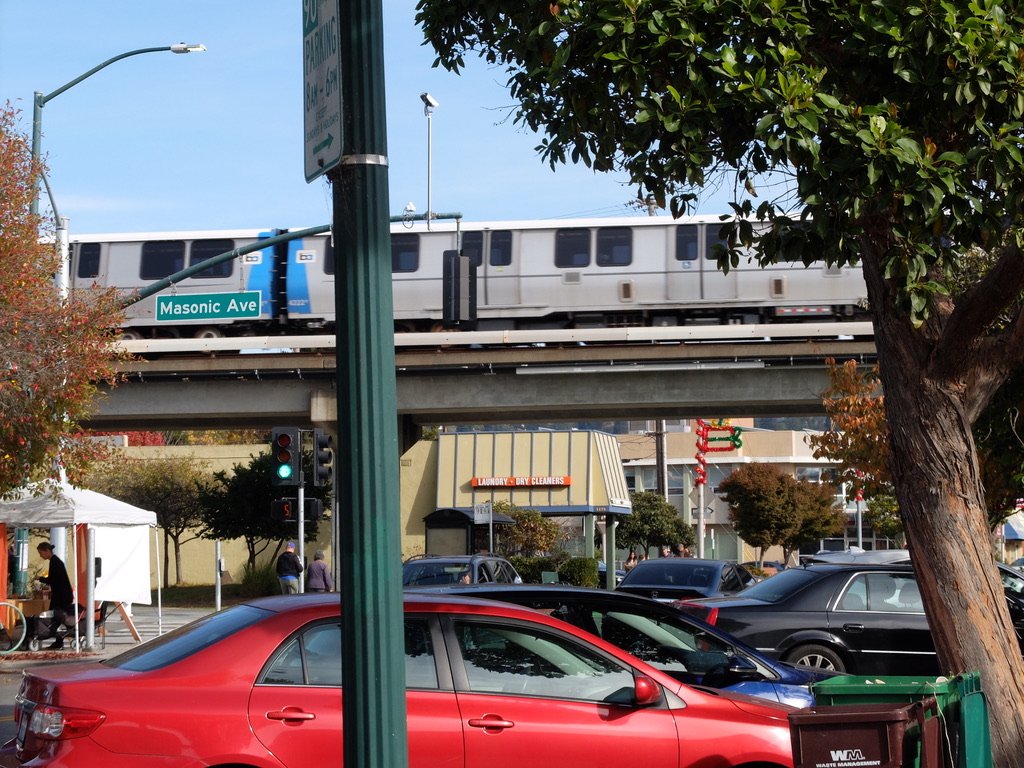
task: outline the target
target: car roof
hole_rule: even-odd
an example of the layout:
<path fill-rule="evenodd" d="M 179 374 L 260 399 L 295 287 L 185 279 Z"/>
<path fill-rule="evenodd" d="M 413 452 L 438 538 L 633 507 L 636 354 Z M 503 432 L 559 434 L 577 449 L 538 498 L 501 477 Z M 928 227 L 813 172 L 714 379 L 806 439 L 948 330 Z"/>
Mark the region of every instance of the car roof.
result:
<path fill-rule="evenodd" d="M 255 598 L 245 601 L 245 604 L 274 612 L 283 612 L 299 609 L 315 609 L 333 605 L 341 605 L 341 595 L 337 593 L 305 593 L 300 595 L 277 595 Z M 468 607 L 484 605 L 495 605 L 508 606 L 508 603 L 465 595 L 436 593 L 425 588 L 409 589 L 403 593 L 404 606 L 414 608 L 418 606 L 428 609 L 432 606 L 463 605 Z"/>

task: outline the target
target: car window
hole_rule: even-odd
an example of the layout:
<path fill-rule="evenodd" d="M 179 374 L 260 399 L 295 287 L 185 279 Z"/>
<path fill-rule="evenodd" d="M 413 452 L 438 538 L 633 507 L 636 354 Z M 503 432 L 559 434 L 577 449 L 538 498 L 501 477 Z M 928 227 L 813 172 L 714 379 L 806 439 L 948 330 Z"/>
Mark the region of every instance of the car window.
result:
<path fill-rule="evenodd" d="M 465 578 L 469 573 L 469 568 L 467 564 L 463 563 L 419 561 L 403 565 L 403 586 L 419 586 L 453 584 L 463 581 L 469 582 Z"/>
<path fill-rule="evenodd" d="M 743 585 L 738 571 L 741 570 L 733 566 L 729 565 L 723 569 L 722 584 L 722 590 L 726 592 L 735 592 L 740 590 Z"/>
<path fill-rule="evenodd" d="M 456 620 L 453 624 L 462 658 L 469 690 L 476 693 L 504 694 L 592 701 L 597 702 L 615 699 L 616 695 L 633 688 L 632 671 L 565 637 L 536 628 L 474 620 Z"/>
<path fill-rule="evenodd" d="M 913 574 L 891 573 L 861 573 L 851 579 L 837 604 L 837 610 L 846 611 L 863 611 L 897 613 L 924 613 L 923 603 Z"/>
<path fill-rule="evenodd" d="M 269 611 L 249 605 L 237 605 L 222 611 L 210 614 L 185 626 L 140 645 L 103 662 L 107 666 L 133 671 L 146 671 L 158 669 L 183 659 L 235 633 L 272 615 Z"/>
<path fill-rule="evenodd" d="M 1015 573 L 1009 569 L 999 568 L 999 572 L 1004 588 L 1014 594 L 1020 596 L 1024 596 L 1024 578 L 1021 574 Z"/>
<path fill-rule="evenodd" d="M 733 649 L 719 639 L 683 622 L 671 622 L 665 618 L 641 611 L 629 610 L 593 611 L 593 619 L 600 637 L 646 662 L 670 674 L 677 675 L 682 673 L 703 674 L 728 662 L 728 658 Z"/>
<path fill-rule="evenodd" d="M 806 586 L 820 579 L 822 574 L 804 569 L 787 569 L 761 582 L 753 584 L 746 588 L 743 593 L 743 597 L 760 600 L 769 603 L 776 603 L 794 594 Z"/>
<path fill-rule="evenodd" d="M 341 638 L 340 622 L 333 621 L 310 626 L 287 641 L 272 658 L 257 681 L 261 685 L 323 686 L 338 687 L 342 685 Z M 426 620 L 409 618 L 404 621 L 406 687 L 437 689 L 438 681 L 433 646 Z"/>

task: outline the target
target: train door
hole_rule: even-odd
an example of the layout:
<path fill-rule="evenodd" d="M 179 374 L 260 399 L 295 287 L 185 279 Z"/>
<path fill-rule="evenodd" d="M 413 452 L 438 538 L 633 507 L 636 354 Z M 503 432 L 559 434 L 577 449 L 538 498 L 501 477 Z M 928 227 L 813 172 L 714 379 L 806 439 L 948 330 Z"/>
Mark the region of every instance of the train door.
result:
<path fill-rule="evenodd" d="M 680 303 L 697 302 L 701 296 L 700 228 L 697 224 L 683 224 L 672 227 L 667 227 L 665 231 L 666 242 L 664 251 L 666 255 L 665 271 L 667 278 L 667 301 Z"/>
<path fill-rule="evenodd" d="M 294 294 L 295 304 L 292 303 L 293 289 L 289 274 L 289 315 L 308 322 L 311 327 L 318 327 L 322 324 L 332 323 L 335 319 L 335 296 L 334 291 L 335 259 L 333 243 L 330 236 L 305 237 L 296 243 L 295 252 L 289 256 L 290 269 L 303 272 L 302 278 L 304 295 Z"/>
<path fill-rule="evenodd" d="M 706 301 L 730 300 L 738 298 L 738 274 L 740 270 L 751 269 L 749 265 L 741 262 L 736 269 L 731 269 L 727 275 L 718 268 L 718 256 L 722 248 L 727 248 L 727 241 L 720 236 L 721 225 L 717 223 L 700 224 L 701 278 L 702 285 L 701 296 Z"/>
<path fill-rule="evenodd" d="M 467 232 L 463 234 L 463 253 L 475 259 L 478 267 L 478 282 L 477 303 L 478 309 L 490 307 L 496 309 L 519 306 L 521 302 L 520 277 L 520 260 L 515 253 L 513 234 L 511 230 L 489 230 Z"/>

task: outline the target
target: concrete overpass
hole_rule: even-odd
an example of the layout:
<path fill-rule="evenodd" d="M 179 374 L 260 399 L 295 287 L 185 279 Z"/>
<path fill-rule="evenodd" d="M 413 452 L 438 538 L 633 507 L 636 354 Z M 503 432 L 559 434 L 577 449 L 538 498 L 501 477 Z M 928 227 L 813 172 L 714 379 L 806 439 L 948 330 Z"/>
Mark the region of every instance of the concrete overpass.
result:
<path fill-rule="evenodd" d="M 822 413 L 821 393 L 827 385 L 825 358 L 875 360 L 868 323 L 797 325 L 780 334 L 778 326 L 735 326 L 698 329 L 601 329 L 592 331 L 500 332 L 493 334 L 412 334 L 413 339 L 396 338 L 398 414 L 403 426 L 469 423 L 516 423 L 668 418 L 809 415 Z M 101 430 L 265 428 L 280 424 L 329 424 L 336 420 L 334 337 L 262 337 L 258 339 L 174 340 L 126 343 L 126 347 L 150 356 L 123 365 L 124 382 L 103 393 L 97 414 L 86 425 Z"/>

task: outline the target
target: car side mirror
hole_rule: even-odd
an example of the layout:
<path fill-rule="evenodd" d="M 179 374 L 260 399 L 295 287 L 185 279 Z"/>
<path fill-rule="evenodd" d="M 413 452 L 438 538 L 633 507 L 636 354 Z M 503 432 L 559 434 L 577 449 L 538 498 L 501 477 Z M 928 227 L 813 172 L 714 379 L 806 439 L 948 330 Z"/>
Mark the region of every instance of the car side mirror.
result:
<path fill-rule="evenodd" d="M 662 693 L 661 686 L 652 678 L 643 674 L 638 673 L 634 675 L 634 704 L 639 707 L 649 706 L 660 703 L 662 699 Z"/>
<path fill-rule="evenodd" d="M 728 670 L 730 674 L 739 676 L 745 679 L 758 678 L 761 676 L 757 669 L 756 665 L 749 659 L 745 657 L 737 655 L 733 655 L 729 657 L 729 665 Z"/>

